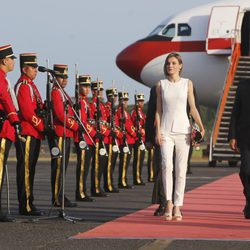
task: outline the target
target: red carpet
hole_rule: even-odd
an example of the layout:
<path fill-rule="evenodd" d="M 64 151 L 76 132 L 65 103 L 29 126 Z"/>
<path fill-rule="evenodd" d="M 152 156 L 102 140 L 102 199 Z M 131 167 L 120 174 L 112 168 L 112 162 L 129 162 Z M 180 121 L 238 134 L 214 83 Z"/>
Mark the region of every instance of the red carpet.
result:
<path fill-rule="evenodd" d="M 154 217 L 153 213 L 156 207 L 155 205 L 104 224 L 84 233 L 80 233 L 72 237 L 73 239 L 90 238 L 99 238 L 126 239 L 130 238 L 149 239 L 165 239 L 169 238 L 180 239 L 199 239 L 250 240 L 250 220 L 245 220 L 242 212 L 244 204 L 244 198 L 242 194 L 242 189 L 238 174 L 234 174 L 205 185 L 200 187 L 192 191 L 186 193 L 183 210 L 183 221 L 165 221 L 164 217 Z"/>

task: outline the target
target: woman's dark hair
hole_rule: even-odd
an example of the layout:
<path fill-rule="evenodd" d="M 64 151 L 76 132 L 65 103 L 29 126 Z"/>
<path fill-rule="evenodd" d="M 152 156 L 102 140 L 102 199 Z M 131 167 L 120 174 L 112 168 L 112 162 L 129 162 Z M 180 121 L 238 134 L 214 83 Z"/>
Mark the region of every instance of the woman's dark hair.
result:
<path fill-rule="evenodd" d="M 183 66 L 183 62 L 181 57 L 180 54 L 176 53 L 177 52 L 173 52 L 171 53 L 167 56 L 165 61 L 163 70 L 166 77 L 168 76 L 167 67 L 166 67 L 168 63 L 168 60 L 173 57 L 174 57 L 178 60 L 179 64 L 182 64 Z M 180 71 L 180 75 L 181 74 L 183 67 L 182 67 Z"/>

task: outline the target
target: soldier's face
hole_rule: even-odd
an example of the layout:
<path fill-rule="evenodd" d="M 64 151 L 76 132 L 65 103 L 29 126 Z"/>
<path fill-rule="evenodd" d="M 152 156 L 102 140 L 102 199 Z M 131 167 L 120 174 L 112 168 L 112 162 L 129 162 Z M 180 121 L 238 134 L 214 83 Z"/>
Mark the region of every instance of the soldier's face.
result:
<path fill-rule="evenodd" d="M 128 106 L 128 100 L 124 100 L 124 108 L 126 109 Z"/>
<path fill-rule="evenodd" d="M 95 98 L 97 95 L 97 91 L 96 90 L 92 90 L 92 94 Z M 99 96 L 102 97 L 103 97 L 103 90 L 100 90 L 99 92 Z"/>
<path fill-rule="evenodd" d="M 58 78 L 56 78 L 58 82 L 62 88 L 65 88 L 68 82 L 68 78 L 56 77 Z"/>
<path fill-rule="evenodd" d="M 9 72 L 14 70 L 15 60 L 11 58 L 5 58 L 7 59 L 3 59 L 5 60 L 5 64 L 7 68 L 8 73 Z"/>
<path fill-rule="evenodd" d="M 143 108 L 144 104 L 144 101 L 138 101 L 138 106 L 141 108 Z"/>
<path fill-rule="evenodd" d="M 38 68 L 36 67 L 29 66 L 25 66 L 23 69 L 23 73 L 24 72 L 26 76 L 32 80 L 34 80 L 36 77 L 38 72 Z"/>
<path fill-rule="evenodd" d="M 84 96 L 88 96 L 90 92 L 91 88 L 90 90 L 90 86 L 80 86 L 79 89 L 80 93 L 84 95 Z"/>

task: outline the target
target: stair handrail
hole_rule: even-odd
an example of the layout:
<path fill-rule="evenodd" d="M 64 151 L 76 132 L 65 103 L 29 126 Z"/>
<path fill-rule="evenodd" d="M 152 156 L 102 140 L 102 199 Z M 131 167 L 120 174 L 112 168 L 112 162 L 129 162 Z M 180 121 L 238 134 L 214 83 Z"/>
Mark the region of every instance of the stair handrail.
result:
<path fill-rule="evenodd" d="M 230 56 L 230 61 L 227 73 L 223 90 L 223 93 L 220 99 L 216 113 L 215 120 L 210 141 L 212 142 L 213 146 L 214 146 L 216 142 L 218 137 L 219 129 L 223 113 L 230 88 L 233 83 L 234 78 L 237 67 L 241 52 L 240 45 L 239 43 L 235 43 L 234 46 L 231 57 Z M 209 159 L 212 158 L 211 156 L 213 147 L 210 147 Z"/>

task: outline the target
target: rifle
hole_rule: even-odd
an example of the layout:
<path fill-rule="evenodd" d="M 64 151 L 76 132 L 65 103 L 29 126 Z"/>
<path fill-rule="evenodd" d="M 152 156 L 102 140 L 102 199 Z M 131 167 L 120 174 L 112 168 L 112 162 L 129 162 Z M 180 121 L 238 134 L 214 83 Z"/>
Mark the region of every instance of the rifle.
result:
<path fill-rule="evenodd" d="M 98 134 L 102 133 L 101 132 L 101 118 L 100 101 L 100 83 L 97 79 L 97 93 L 96 110 L 95 116 L 96 122 L 95 120 L 96 124 L 96 129 Z M 102 148 L 100 148 L 99 153 L 102 157 L 104 155 L 108 156 L 106 148 L 103 140 L 101 140 L 102 146 Z"/>
<path fill-rule="evenodd" d="M 126 136 L 125 119 L 124 102 L 124 98 L 123 96 L 124 92 L 122 92 L 121 103 L 121 114 L 122 114 L 121 118 L 120 125 L 123 135 L 123 144 L 122 142 L 123 146 L 123 153 L 127 153 L 129 154 L 131 153 L 129 148 L 128 145 Z"/>
<path fill-rule="evenodd" d="M 77 114 L 81 119 L 80 109 L 81 111 L 81 106 L 79 98 L 79 82 L 78 71 L 77 64 L 75 64 L 75 104 L 74 106 Z M 83 134 L 82 132 L 78 132 L 79 140 L 78 144 L 80 149 L 82 150 L 86 148 L 87 149 L 88 147 Z"/>
<path fill-rule="evenodd" d="M 53 77 L 52 78 L 51 82 L 57 86 L 60 89 L 61 93 L 67 102 L 70 106 L 71 107 L 76 119 L 81 127 L 89 138 L 90 139 L 94 146 L 96 146 L 93 140 L 89 134 L 87 130 L 82 122 L 80 118 L 75 110 L 74 106 L 71 99 L 67 96 L 65 92 L 56 79 L 55 75 L 52 72 L 52 70 L 47 70 L 47 74 L 49 74 L 49 77 Z M 50 105 L 50 109 L 52 113 L 51 114 L 51 121 L 53 120 L 53 114 L 51 106 L 53 105 Z M 52 128 L 54 127 L 52 126 L 51 126 Z M 44 72 L 46 71 L 41 71 Z M 51 104 L 51 99 L 50 102 Z M 49 96 L 51 96 L 50 94 Z"/>
<path fill-rule="evenodd" d="M 110 117 L 110 121 L 111 131 L 113 131 L 114 133 L 115 127 L 115 120 L 114 122 L 115 116 L 114 118 L 115 114 L 114 99 L 114 91 L 112 90 L 111 102 Z M 117 152 L 120 153 L 119 147 L 117 142 L 116 138 L 112 138 L 112 148 L 113 152 Z"/>
<path fill-rule="evenodd" d="M 56 134 L 54 130 L 53 111 L 53 105 L 51 99 L 52 82 L 50 76 L 48 72 L 47 73 L 46 95 L 46 116 L 42 116 L 44 117 L 45 125 L 45 129 L 48 141 L 50 145 L 50 152 L 51 156 L 53 159 L 62 157 L 62 155 L 58 146 L 57 138 Z M 48 59 L 47 58 L 46 63 L 47 61 L 47 68 L 49 63 Z"/>
<path fill-rule="evenodd" d="M 137 136 L 139 140 L 139 149 L 142 151 L 144 151 L 146 148 L 142 138 L 142 136 L 140 132 L 141 127 L 140 123 L 140 119 L 141 117 L 139 111 L 138 103 L 136 99 L 136 95 L 137 97 L 136 93 L 134 96 L 135 104 L 135 108 L 136 116 L 135 125 L 137 126 L 135 126 L 137 134 Z"/>

